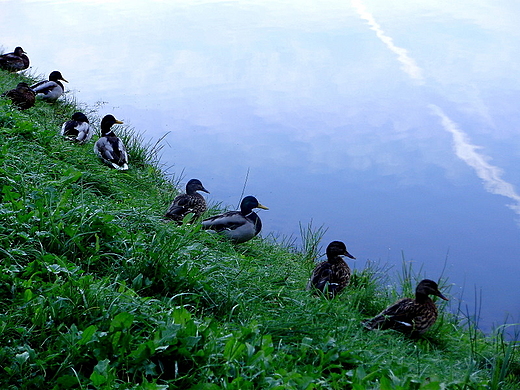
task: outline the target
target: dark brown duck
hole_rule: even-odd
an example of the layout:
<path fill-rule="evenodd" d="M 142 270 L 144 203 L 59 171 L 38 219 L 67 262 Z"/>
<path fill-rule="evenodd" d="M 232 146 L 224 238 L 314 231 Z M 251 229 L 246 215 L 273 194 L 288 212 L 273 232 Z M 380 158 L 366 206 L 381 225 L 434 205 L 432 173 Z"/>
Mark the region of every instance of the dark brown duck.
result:
<path fill-rule="evenodd" d="M 28 84 L 24 82 L 20 82 L 15 89 L 10 90 L 2 94 L 2 96 L 9 98 L 15 106 L 17 106 L 20 110 L 24 110 L 33 107 L 35 103 L 35 95 L 34 91 L 30 88 Z"/>
<path fill-rule="evenodd" d="M 347 250 L 346 245 L 340 241 L 333 241 L 328 246 L 326 252 L 327 260 L 318 264 L 313 271 L 308 286 L 308 290 L 312 287 L 324 293 L 328 293 L 329 297 L 332 297 L 339 293 L 349 284 L 351 275 L 351 270 L 343 258 L 344 255 L 352 259 L 356 259 Z"/>
<path fill-rule="evenodd" d="M 209 191 L 205 189 L 200 180 L 196 179 L 190 179 L 186 186 L 186 193 L 176 196 L 163 218 L 181 223 L 183 219 L 188 213 L 194 213 L 193 220 L 198 218 L 206 211 L 207 207 L 204 197 L 196 191 L 201 191 L 209 193 Z"/>
<path fill-rule="evenodd" d="M 20 71 L 29 68 L 29 58 L 21 47 L 16 47 L 14 52 L 0 55 L 0 69 L 9 71 L 14 72 Z"/>
<path fill-rule="evenodd" d="M 428 330 L 436 321 L 438 316 L 438 310 L 435 304 L 428 295 L 434 295 L 439 297 L 444 300 L 448 300 L 439 290 L 436 282 L 428 279 L 424 279 L 417 285 L 416 290 L 415 299 L 409 298 L 403 298 L 387 308 L 375 317 L 364 322 L 364 326 L 369 330 L 378 329 L 393 329 L 412 336 L 417 336 L 422 334 Z"/>

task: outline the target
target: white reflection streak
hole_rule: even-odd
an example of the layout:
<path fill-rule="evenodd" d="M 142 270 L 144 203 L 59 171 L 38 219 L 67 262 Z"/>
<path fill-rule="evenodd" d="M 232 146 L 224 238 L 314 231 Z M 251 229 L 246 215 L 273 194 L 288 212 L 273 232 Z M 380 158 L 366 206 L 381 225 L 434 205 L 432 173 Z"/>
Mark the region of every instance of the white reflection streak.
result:
<path fill-rule="evenodd" d="M 386 35 L 380 26 L 375 20 L 371 13 L 368 12 L 363 4 L 358 0 L 352 0 L 352 4 L 355 9 L 362 19 L 366 20 L 371 28 L 376 34 L 379 39 L 393 52 L 398 56 L 398 61 L 402 64 L 404 72 L 408 74 L 412 79 L 416 80 L 421 84 L 425 83 L 422 74 L 422 69 L 418 67 L 414 59 L 409 56 L 406 49 L 394 45 L 393 39 Z"/>
<path fill-rule="evenodd" d="M 501 178 L 502 173 L 501 169 L 488 163 L 489 157 L 483 154 L 478 153 L 479 146 L 471 144 L 468 135 L 463 131 L 436 105 L 430 104 L 429 106 L 433 113 L 441 119 L 441 123 L 445 130 L 452 134 L 455 152 L 457 156 L 469 166 L 474 169 L 477 175 L 484 183 L 484 188 L 489 192 L 507 197 L 517 203 L 508 205 L 516 214 L 520 215 L 520 195 L 516 193 L 514 186 Z M 371 29 L 375 31 L 378 38 L 392 51 L 398 55 L 398 59 L 403 65 L 403 69 L 410 77 L 423 83 L 422 69 L 416 63 L 414 59 L 409 57 L 406 50 L 395 46 L 392 39 L 384 34 L 384 32 L 377 23 L 372 15 L 359 0 L 352 0 L 352 4 L 362 19 L 367 21 Z"/>
<path fill-rule="evenodd" d="M 470 143 L 468 135 L 464 132 L 448 117 L 444 113 L 438 106 L 431 104 L 429 106 L 434 114 L 441 118 L 441 123 L 445 130 L 452 134 L 455 151 L 456 155 L 468 165 L 474 169 L 478 177 L 483 180 L 485 189 L 489 192 L 507 197 L 516 202 L 516 204 L 508 205 L 516 213 L 520 215 L 520 195 L 516 193 L 513 185 L 505 181 L 501 177 L 502 172 L 501 169 L 488 163 L 488 157 L 476 151 L 481 147 Z"/>

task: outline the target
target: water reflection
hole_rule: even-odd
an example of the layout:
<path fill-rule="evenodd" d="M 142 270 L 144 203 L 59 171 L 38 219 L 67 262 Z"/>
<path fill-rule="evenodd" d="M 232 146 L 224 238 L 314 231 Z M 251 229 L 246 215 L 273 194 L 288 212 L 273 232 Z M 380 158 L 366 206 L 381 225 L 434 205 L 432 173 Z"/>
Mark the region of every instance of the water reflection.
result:
<path fill-rule="evenodd" d="M 449 4 L 428 1 L 388 3 L 376 0 L 284 2 L 206 1 L 175 2 L 155 1 L 9 1 L 0 3 L 4 48 L 11 49 L 20 44 L 29 54 L 35 71 L 45 74 L 58 68 L 79 100 L 92 104 L 104 100 L 100 115 L 110 112 L 144 132 L 146 138 L 157 139 L 169 131 L 162 161 L 172 174 L 200 178 L 211 192 L 209 199 L 237 207 L 247 174 L 246 193 L 255 195 L 272 210 L 261 214 L 265 233 L 297 235 L 299 222 L 328 226 L 325 241 L 342 240 L 362 259 L 380 260 L 400 267 L 402 256 L 420 266 L 434 280 L 443 270 L 456 285 L 454 292 L 464 287 L 471 311 L 473 286 L 483 289 L 483 325 L 503 321 L 505 314 L 520 315 L 518 287 L 514 276 L 520 271 L 520 247 L 518 219 L 520 172 L 516 169 L 520 155 L 517 106 L 520 83 L 514 76 L 520 63 L 516 49 L 520 36 L 515 17 L 519 6 L 511 2 L 465 1 Z M 506 293 L 497 289 L 509 284 L 514 291 Z M 42 15 L 55 23 L 40 23 Z"/>

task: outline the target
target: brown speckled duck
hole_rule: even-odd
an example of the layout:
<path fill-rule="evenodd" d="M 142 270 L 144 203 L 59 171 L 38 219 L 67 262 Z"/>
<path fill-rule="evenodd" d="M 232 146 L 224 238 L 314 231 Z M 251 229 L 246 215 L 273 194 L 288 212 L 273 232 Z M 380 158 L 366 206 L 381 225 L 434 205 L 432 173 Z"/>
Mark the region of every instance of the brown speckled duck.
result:
<path fill-rule="evenodd" d="M 428 279 L 424 279 L 417 285 L 416 290 L 415 299 L 409 298 L 404 298 L 398 301 L 384 310 L 377 316 L 364 322 L 364 327 L 370 330 L 377 329 L 393 329 L 411 336 L 417 336 L 422 334 L 428 330 L 436 321 L 438 316 L 438 311 L 436 305 L 428 295 L 434 295 L 439 297 L 444 300 L 448 300 L 439 290 L 436 282 Z"/>
<path fill-rule="evenodd" d="M 2 94 L 2 96 L 9 98 L 15 106 L 17 106 L 20 110 L 24 110 L 33 107 L 35 103 L 35 95 L 34 91 L 30 88 L 28 84 L 24 82 L 20 82 L 15 89 L 10 90 Z"/>
<path fill-rule="evenodd" d="M 13 72 L 17 72 L 29 68 L 29 58 L 21 47 L 16 47 L 14 52 L 0 55 L 0 69 L 1 69 Z"/>
<path fill-rule="evenodd" d="M 356 259 L 347 250 L 346 245 L 340 241 L 333 241 L 328 246 L 326 250 L 327 260 L 318 264 L 313 271 L 307 287 L 307 289 L 314 288 L 324 293 L 328 293 L 328 297 L 333 297 L 342 291 L 350 282 L 351 270 L 343 258 L 344 255 L 352 259 Z"/>
<path fill-rule="evenodd" d="M 172 203 L 164 216 L 164 219 L 171 220 L 181 223 L 183 219 L 187 214 L 192 213 L 194 214 L 193 219 L 194 220 L 207 210 L 206 202 L 203 196 L 196 191 L 210 192 L 205 189 L 200 180 L 196 179 L 190 179 L 186 185 L 186 194 L 181 194 L 175 197 Z"/>

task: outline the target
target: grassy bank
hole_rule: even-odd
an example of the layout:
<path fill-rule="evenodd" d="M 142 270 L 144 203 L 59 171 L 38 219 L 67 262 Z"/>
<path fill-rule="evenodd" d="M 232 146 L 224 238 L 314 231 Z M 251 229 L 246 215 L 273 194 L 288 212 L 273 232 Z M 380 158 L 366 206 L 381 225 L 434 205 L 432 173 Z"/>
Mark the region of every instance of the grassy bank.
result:
<path fill-rule="evenodd" d="M 308 250 L 296 250 L 260 238 L 236 246 L 202 230 L 197 224 L 181 226 L 164 223 L 160 218 L 178 190 L 159 168 L 153 148 L 144 146 L 139 137 L 127 127 L 123 137 L 130 150 L 131 168 L 126 172 L 111 170 L 99 162 L 90 145 L 80 146 L 67 143 L 57 135 L 61 125 L 79 106 L 69 98 L 52 105 L 42 102 L 27 111 L 14 110 L 6 99 L 0 99 L 0 261 L 0 389 L 465 389 L 517 389 L 520 382 L 520 362 L 515 345 L 504 342 L 499 331 L 487 337 L 442 309 L 439 321 L 424 337 L 414 341 L 392 331 L 364 332 L 359 321 L 377 313 L 404 292 L 410 294 L 418 279 L 408 270 L 402 273 L 403 285 L 387 287 L 385 269 L 368 265 L 364 271 L 356 272 L 347 291 L 331 301 L 304 291 L 313 264 L 315 244 L 320 232 L 307 230 Z M 12 88 L 25 77 L 0 72 L 0 92 Z M 79 107 L 89 116 L 89 107 Z"/>

